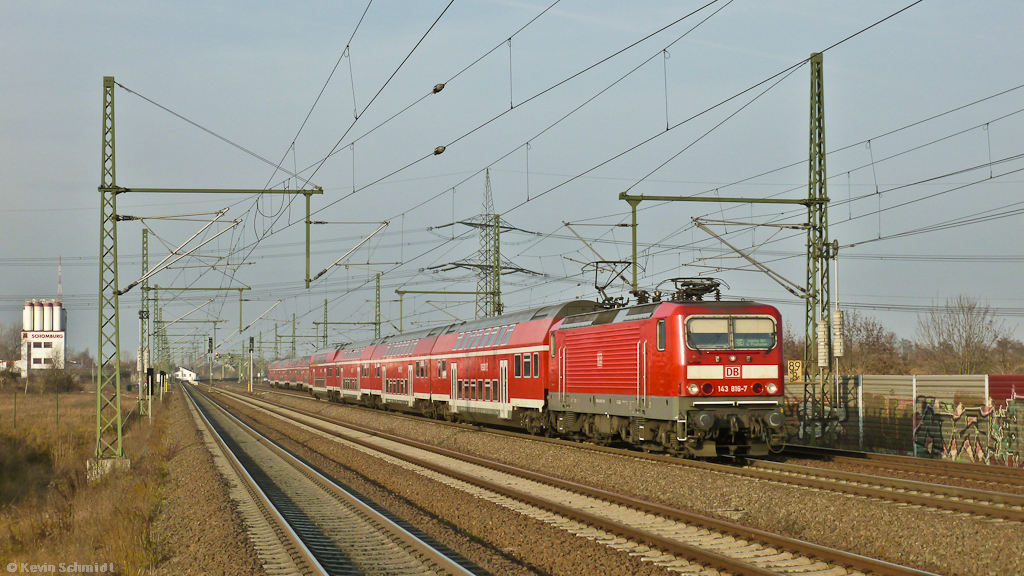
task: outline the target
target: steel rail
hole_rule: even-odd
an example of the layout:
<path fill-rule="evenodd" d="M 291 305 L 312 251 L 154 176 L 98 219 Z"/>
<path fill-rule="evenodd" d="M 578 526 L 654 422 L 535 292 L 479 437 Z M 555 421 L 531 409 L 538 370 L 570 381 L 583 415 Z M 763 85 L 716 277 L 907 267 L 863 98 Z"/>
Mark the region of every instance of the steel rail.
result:
<path fill-rule="evenodd" d="M 746 467 L 695 460 L 685 460 L 675 456 L 641 453 L 620 448 L 575 442 L 562 439 L 541 437 L 489 427 L 485 429 L 477 425 L 432 421 L 438 424 L 540 442 L 611 454 L 627 455 L 646 460 L 670 463 L 675 465 L 792 484 L 810 488 L 821 489 L 966 513 L 1015 521 L 1024 521 L 1024 496 L 1002 492 L 965 488 L 933 483 L 919 482 L 858 473 L 834 471 L 821 468 L 754 460 Z M 279 395 L 309 398 L 307 393 L 274 391 Z M 879 488 L 846 484 L 836 485 L 836 481 L 871 484 Z M 420 420 L 415 416 L 392 412 L 392 416 Z M 929 492 L 939 496 L 931 496 L 907 493 L 912 491 Z M 787 465 L 792 475 L 779 475 Z M 966 464 L 970 467 L 986 467 L 986 465 Z M 815 476 L 829 480 L 814 480 Z M 964 503 L 963 499 L 978 500 Z M 345 405 L 354 408 L 364 407 Z"/>
<path fill-rule="evenodd" d="M 339 421 L 322 415 L 292 407 L 278 407 L 268 402 L 262 401 L 272 407 L 259 407 L 283 418 L 294 421 L 287 412 L 297 413 L 315 421 L 320 421 L 376 437 L 557 487 L 587 496 L 744 538 L 825 560 L 837 565 L 887 576 L 925 576 L 931 573 L 779 535 L 615 493 L 468 455 L 353 424 Z M 475 476 L 466 474 L 355 438 L 345 436 L 345 440 L 483 488 L 628 537 L 650 543 L 671 553 L 738 574 L 777 574 L 725 556 L 690 546 L 588 514 L 536 496 L 491 483 Z M 341 437 L 336 431 L 305 420 L 302 424 L 335 437 Z M 257 407 L 253 399 L 231 392 L 226 394 Z"/>
<path fill-rule="evenodd" d="M 851 451 L 821 447 L 787 446 L 783 454 L 806 455 L 829 459 L 828 461 L 848 463 L 930 474 L 940 474 L 963 479 L 1000 483 L 1015 482 L 1024 482 L 1024 469 L 998 465 L 973 462 L 955 462 L 898 455 Z"/>
<path fill-rule="evenodd" d="M 218 446 L 222 454 L 245 484 L 247 491 L 258 500 L 259 506 L 268 520 L 273 523 L 279 534 L 283 535 L 289 544 L 305 565 L 307 569 L 316 574 L 328 576 L 328 573 L 315 557 L 292 527 L 285 519 L 234 454 L 228 447 L 224 440 L 198 405 L 196 401 L 187 390 L 187 385 L 181 385 L 185 395 L 192 404 L 204 423 L 208 432 Z"/>
<path fill-rule="evenodd" d="M 332 480 L 328 478 L 279 445 L 237 418 L 207 394 L 197 389 L 196 391 L 207 398 L 236 423 L 253 436 L 255 440 L 281 458 L 289 465 L 299 470 L 305 475 L 314 477 L 319 480 L 318 484 L 337 498 L 356 509 L 366 517 L 399 539 L 416 552 L 426 557 L 443 571 L 456 576 L 473 576 L 473 573 L 367 504 L 339 486 Z"/>

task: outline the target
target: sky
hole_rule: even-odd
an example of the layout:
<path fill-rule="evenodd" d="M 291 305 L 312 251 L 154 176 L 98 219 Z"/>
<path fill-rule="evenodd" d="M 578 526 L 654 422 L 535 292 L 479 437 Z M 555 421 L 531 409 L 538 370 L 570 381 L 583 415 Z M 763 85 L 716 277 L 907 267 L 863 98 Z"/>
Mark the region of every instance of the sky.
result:
<path fill-rule="evenodd" d="M 1021 286 L 1024 148 L 1024 54 L 1018 41 L 1024 6 L 1021 2 L 728 0 L 619 2 L 533 1 L 73 2 L 6 0 L 0 8 L 0 292 L 0 325 L 20 324 L 25 299 L 57 297 L 58 258 L 71 350 L 97 350 L 101 133 L 104 76 L 114 76 L 116 185 L 127 188 L 323 190 L 312 198 L 311 275 L 328 270 L 305 288 L 305 201 L 302 195 L 120 194 L 117 213 L 138 218 L 118 223 L 119 284 L 122 288 L 141 278 L 141 230 L 149 229 L 151 269 L 172 252 L 198 250 L 149 278 L 160 287 L 163 320 L 184 319 L 167 330 L 174 350 L 192 350 L 207 338 L 216 318 L 220 350 L 240 350 L 239 324 L 272 354 L 276 334 L 290 338 L 294 314 L 301 349 L 312 349 L 316 321 L 345 322 L 373 321 L 375 273 L 381 272 L 382 334 L 474 317 L 473 296 L 453 294 L 406 295 L 400 306 L 395 290 L 474 291 L 474 271 L 444 265 L 472 261 L 480 245 L 476 228 L 457 223 L 480 215 L 488 174 L 496 212 L 509 227 L 501 232 L 501 257 L 524 271 L 502 276 L 502 299 L 508 312 L 579 298 L 598 299 L 592 261 L 630 259 L 629 207 L 618 194 L 806 199 L 808 181 L 810 54 L 823 51 L 830 238 L 840 243 L 832 292 L 840 307 L 877 319 L 901 338 L 913 338 L 919 315 L 962 294 L 994 308 L 1015 338 L 1024 338 Z M 738 258 L 726 241 L 799 286 L 805 282 L 806 233 L 767 225 L 806 223 L 806 209 L 774 204 L 643 202 L 637 214 L 641 288 L 666 290 L 671 278 L 705 276 L 723 279 L 726 297 L 760 300 L 779 306 L 790 328 L 802 334 L 804 302 Z M 121 349 L 135 355 L 141 293 L 136 286 L 120 298 Z M 333 324 L 329 342 L 351 342 L 373 336 L 366 324 Z M 608 296 L 626 296 L 629 286 L 612 281 Z M 177 291 L 181 286 L 230 288 L 219 292 Z M 693 225 L 699 217 L 721 240 Z"/>

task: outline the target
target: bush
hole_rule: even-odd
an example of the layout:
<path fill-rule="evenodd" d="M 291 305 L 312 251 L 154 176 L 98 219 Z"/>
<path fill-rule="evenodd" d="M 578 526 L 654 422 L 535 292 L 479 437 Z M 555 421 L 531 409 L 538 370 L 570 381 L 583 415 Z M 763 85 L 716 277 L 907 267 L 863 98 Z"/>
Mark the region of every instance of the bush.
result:
<path fill-rule="evenodd" d="M 0 371 L 0 391 L 1 391 L 16 387 L 17 384 L 20 378 L 20 373 L 16 370 L 12 368 Z"/>
<path fill-rule="evenodd" d="M 77 378 L 66 370 L 60 369 L 54 369 L 46 372 L 44 376 L 42 384 L 43 392 L 55 392 L 62 393 L 80 391 L 81 387 Z"/>

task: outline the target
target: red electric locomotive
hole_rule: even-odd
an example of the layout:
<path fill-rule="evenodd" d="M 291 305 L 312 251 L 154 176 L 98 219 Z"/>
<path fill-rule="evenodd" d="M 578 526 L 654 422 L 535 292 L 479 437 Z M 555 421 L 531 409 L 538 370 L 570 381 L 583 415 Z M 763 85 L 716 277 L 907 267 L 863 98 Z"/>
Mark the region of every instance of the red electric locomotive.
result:
<path fill-rule="evenodd" d="M 307 383 L 313 394 L 330 399 L 448 419 L 520 427 L 534 434 L 549 434 L 606 444 L 622 442 L 651 450 L 707 458 L 721 454 L 762 455 L 784 444 L 782 322 L 776 308 L 752 302 L 684 300 L 677 294 L 673 301 L 653 302 L 630 307 L 607 308 L 595 302 L 577 301 L 469 322 L 443 326 L 325 350 L 278 369 L 271 366 L 271 381 Z M 274 375 L 274 371 L 301 370 L 297 379 Z"/>

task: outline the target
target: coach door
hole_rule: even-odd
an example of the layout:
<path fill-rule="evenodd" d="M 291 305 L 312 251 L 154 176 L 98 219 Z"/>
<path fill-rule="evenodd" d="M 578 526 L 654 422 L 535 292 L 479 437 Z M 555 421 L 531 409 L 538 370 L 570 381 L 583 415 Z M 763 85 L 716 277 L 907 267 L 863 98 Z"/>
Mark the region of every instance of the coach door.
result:
<path fill-rule="evenodd" d="M 511 406 L 509 402 L 508 385 L 508 359 L 499 361 L 499 398 L 500 404 L 499 413 L 499 417 L 503 419 L 511 419 Z"/>
<path fill-rule="evenodd" d="M 362 381 L 363 365 L 359 363 L 356 367 L 356 395 L 357 399 L 361 400 L 362 396 Z"/>
<path fill-rule="evenodd" d="M 414 366 L 410 364 L 406 366 L 408 370 L 407 375 L 407 380 L 406 384 L 407 388 L 405 392 L 408 396 L 408 404 L 410 407 L 414 405 Z"/>
<path fill-rule="evenodd" d="M 451 393 L 449 402 L 450 410 L 454 413 L 459 411 L 456 403 L 457 395 L 457 364 L 455 363 L 450 364 L 451 386 Z"/>

